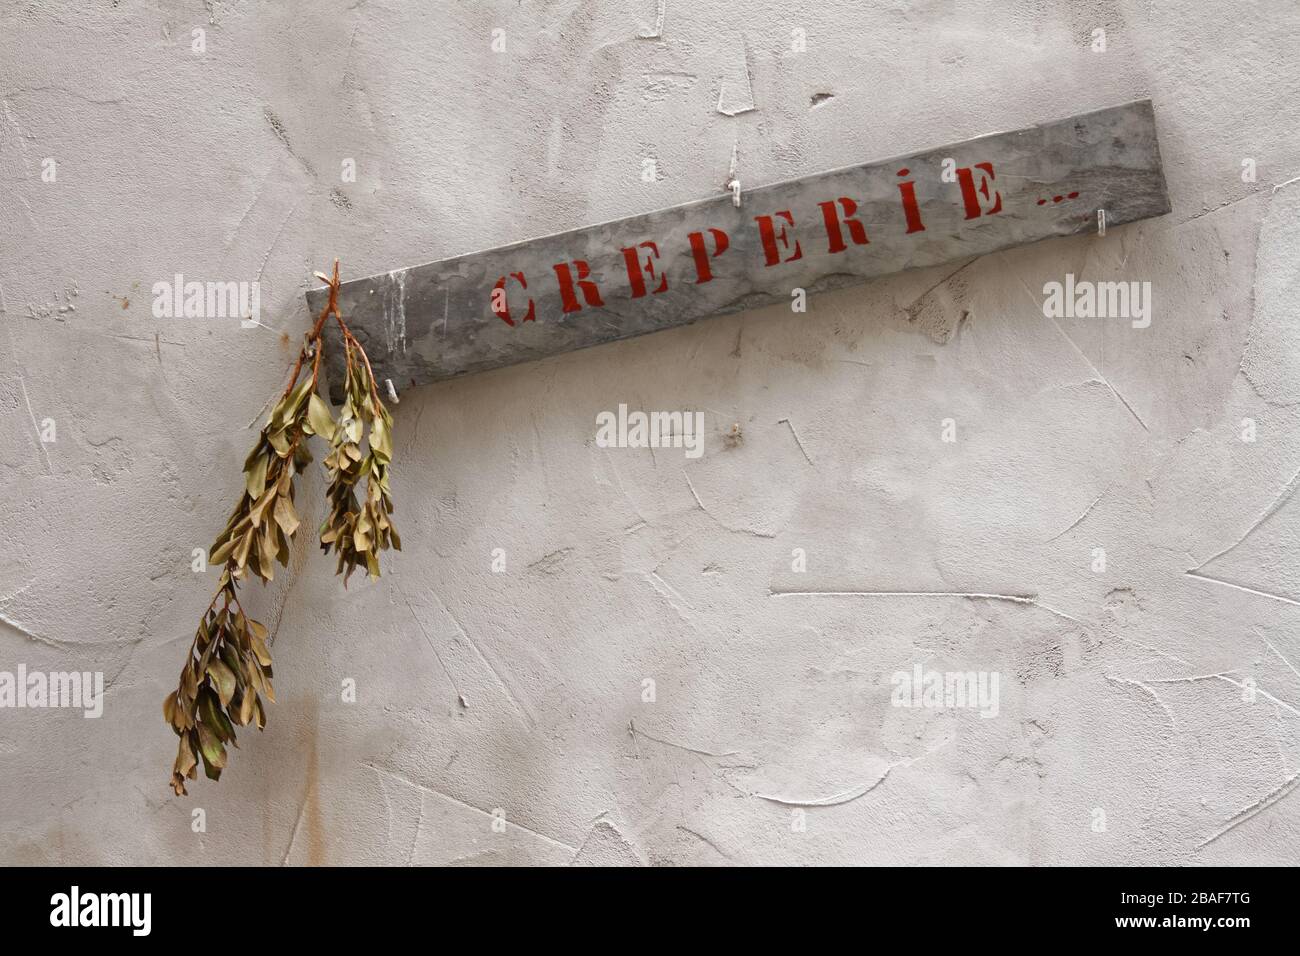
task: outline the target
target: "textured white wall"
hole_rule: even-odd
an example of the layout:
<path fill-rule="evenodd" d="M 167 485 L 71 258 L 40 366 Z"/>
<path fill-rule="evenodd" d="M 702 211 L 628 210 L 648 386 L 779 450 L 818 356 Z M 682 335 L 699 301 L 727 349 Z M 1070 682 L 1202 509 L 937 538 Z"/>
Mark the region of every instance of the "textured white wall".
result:
<path fill-rule="evenodd" d="M 661 37 L 652 40 L 657 0 L 520 3 L 0 2 L 0 546 L 0 669 L 103 669 L 110 684 L 102 720 L 67 711 L 0 710 L 0 862 L 1297 863 L 1300 665 L 1298 260 L 1300 177 L 1300 13 L 1293 4 L 1182 2 L 667 0 Z M 394 488 L 406 551 L 346 593 L 304 533 L 289 572 L 248 598 L 274 627 L 278 698 L 264 734 L 246 733 L 223 779 L 175 800 L 166 785 L 175 742 L 159 711 L 216 577 L 190 572 L 190 549 L 209 545 L 235 500 L 252 417 L 281 382 L 307 319 L 302 293 L 336 254 L 349 278 L 695 199 L 721 188 L 736 141 L 742 182 L 758 185 L 1149 96 L 1154 99 L 1174 213 L 1099 237 L 1060 240 L 818 297 L 803 317 L 777 307 L 406 393 L 398 409 Z M 151 316 L 151 284 L 179 272 L 196 279 L 261 280 L 265 328 Z M 595 414 L 619 405 L 706 411 L 706 454 L 595 447 Z M 1065 275 L 1153 282 L 1154 323 L 1043 318 L 1037 290 Z M 891 708 L 890 674 L 914 665 L 1001 673 L 1001 714 Z M 968 592 L 1026 598 L 873 595 L 773 597 L 785 591 Z M 191 808 L 206 809 L 207 833 L 191 832 Z M 957 420 L 957 443 L 940 442 L 942 419 Z M 655 157 L 661 180 L 641 182 L 644 158 Z M 37 441 L 43 419 L 55 419 L 57 442 Z M 346 677 L 358 681 L 358 703 L 339 700 Z M 357 182 L 339 182 L 344 158 L 356 158 Z M 506 573 L 490 573 L 492 549 L 505 549 Z M 1107 30 L 1106 53 L 1088 48 L 1095 27 Z M 792 29 L 806 30 L 807 52 L 790 51 Z M 808 571 L 791 572 L 792 549 L 806 550 Z M 1241 419 L 1257 421 L 1257 441 L 1241 441 Z"/>

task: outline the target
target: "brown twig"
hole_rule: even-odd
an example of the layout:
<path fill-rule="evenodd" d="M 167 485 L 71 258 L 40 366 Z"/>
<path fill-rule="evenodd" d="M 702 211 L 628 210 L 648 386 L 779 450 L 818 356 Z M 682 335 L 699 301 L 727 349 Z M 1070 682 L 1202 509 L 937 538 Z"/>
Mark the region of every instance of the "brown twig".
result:
<path fill-rule="evenodd" d="M 346 360 L 350 366 L 352 359 L 353 346 L 359 352 L 366 366 L 370 380 L 372 397 L 378 407 L 382 405 L 377 388 L 377 383 L 367 353 L 345 322 L 337 305 L 337 287 L 332 286 L 330 301 L 326 309 L 332 310 L 340 329 L 344 340 Z M 336 263 L 336 282 L 337 280 L 337 261 Z"/>
<path fill-rule="evenodd" d="M 320 339 L 325 321 L 332 312 L 338 317 L 337 295 L 341 284 L 339 276 L 339 260 L 335 259 L 332 278 L 320 273 L 315 274 L 329 285 L 329 300 L 320 314 L 300 353 L 294 366 L 282 398 L 287 397 L 296 383 L 309 347 L 314 343 L 316 348 L 313 363 L 313 385 L 317 377 L 320 357 L 323 351 L 320 347 Z"/>

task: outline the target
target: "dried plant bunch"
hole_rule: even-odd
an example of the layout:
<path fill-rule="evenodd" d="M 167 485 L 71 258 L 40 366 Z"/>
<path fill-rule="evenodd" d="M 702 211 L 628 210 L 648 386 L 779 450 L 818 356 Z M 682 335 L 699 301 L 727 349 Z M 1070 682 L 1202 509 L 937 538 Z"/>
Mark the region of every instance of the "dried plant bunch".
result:
<path fill-rule="evenodd" d="M 321 548 L 327 553 L 333 548 L 338 554 L 336 573 L 344 574 L 344 582 L 358 566 L 365 565 L 371 577 L 379 577 L 378 552 L 390 548 L 401 550 L 400 537 L 390 518 L 394 509 L 388 483 L 388 469 L 392 455 L 392 418 L 379 398 L 372 371 L 359 343 L 347 331 L 344 336 L 346 360 L 345 398 L 331 442 L 331 451 L 324 461 L 330 479 L 326 497 L 331 509 L 320 531 Z M 366 481 L 364 501 L 358 504 L 356 488 L 362 477 Z M 362 449 L 363 440 L 369 448 Z"/>
<path fill-rule="evenodd" d="M 394 511 L 387 480 L 392 453 L 391 416 L 380 400 L 366 353 L 344 322 L 336 303 L 340 280 L 336 260 L 332 277 L 316 273 L 330 288 L 329 301 L 306 338 L 282 396 L 270 414 L 244 464 L 244 490 L 225 527 L 211 548 L 209 562 L 223 567 L 217 591 L 200 621 L 175 690 L 163 703 L 164 717 L 180 739 L 170 784 L 177 795 L 186 794 L 185 779 L 195 779 L 200 761 L 208 778 L 218 780 L 228 758 L 227 745 L 237 746 L 234 728 L 255 722 L 260 731 L 266 722 L 263 699 L 274 702 L 267 628 L 244 612 L 237 590 L 250 574 L 267 583 L 274 579 L 274 564 L 288 565 L 291 541 L 301 524 L 295 504 L 295 480 L 312 460 L 308 442 L 316 434 L 330 444 L 328 502 L 331 514 L 322 527 L 322 549 L 337 548 L 345 583 L 352 570 L 363 563 L 372 577 L 379 577 L 378 551 L 392 546 L 400 550 L 400 541 L 388 516 Z M 338 422 L 317 390 L 324 347 L 323 326 L 333 314 L 342 332 L 347 361 L 346 400 Z M 359 507 L 352 489 L 366 477 L 366 501 Z"/>
<path fill-rule="evenodd" d="M 256 721 L 259 730 L 265 726 L 265 712 L 260 694 L 274 703 L 270 654 L 266 644 L 266 627 L 246 615 L 238 601 L 236 582 L 228 566 L 223 572 L 219 591 L 202 617 L 181 674 L 179 686 L 163 703 L 164 717 L 181 739 L 170 782 L 176 795 L 187 794 L 184 781 L 195 777 L 200 760 L 209 779 L 218 779 L 227 762 L 226 744 L 237 746 L 233 727 Z"/>

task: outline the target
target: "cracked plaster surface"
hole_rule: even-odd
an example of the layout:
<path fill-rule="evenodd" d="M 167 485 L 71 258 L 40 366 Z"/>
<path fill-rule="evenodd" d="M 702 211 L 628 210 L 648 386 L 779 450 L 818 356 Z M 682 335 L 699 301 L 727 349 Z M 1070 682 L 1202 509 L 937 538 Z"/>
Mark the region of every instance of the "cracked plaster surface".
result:
<path fill-rule="evenodd" d="M 0 541 L 0 668 L 104 670 L 105 715 L 0 710 L 0 862 L 301 864 L 1296 863 L 1300 839 L 1300 499 L 1300 180 L 1300 15 L 1273 3 L 1246 3 L 1228 32 L 1205 3 L 1005 3 L 993 14 L 942 1 L 903 6 L 564 1 L 550 5 L 446 4 L 427 16 L 393 3 L 324 3 L 309 23 L 278 7 L 222 2 L 191 11 L 134 3 L 47 13 L 28 3 L 0 6 L 0 220 Z M 402 394 L 393 483 L 405 546 L 381 580 L 343 590 L 301 535 L 289 570 L 254 600 L 274 631 L 278 699 L 264 734 L 246 736 L 223 780 L 176 801 L 165 784 L 175 742 L 158 713 L 215 576 L 191 573 L 191 548 L 207 546 L 227 514 L 258 407 L 276 389 L 303 327 L 309 274 L 335 256 L 356 276 L 688 201 L 718 191 L 735 153 L 744 182 L 771 182 L 1144 97 L 1154 99 L 1173 213 L 1100 236 L 1057 240 L 813 297 L 806 316 L 768 308 Z M 262 281 L 264 327 L 152 317 L 150 286 L 174 275 Z M 1078 278 L 1150 280 L 1156 298 L 1153 325 L 1043 317 L 1037 290 L 1071 272 Z M 705 454 L 595 447 L 594 415 L 619 406 L 706 411 Z M 1000 715 L 890 707 L 890 674 L 914 666 L 1002 674 Z M 1271 78 L 1268 92 L 1243 93 L 1244 68 Z M 1108 52 L 1088 49 L 1097 24 L 1107 24 Z M 206 809 L 208 832 L 191 832 L 191 808 Z M 187 37 L 204 27 L 207 52 L 194 56 Z M 507 54 L 491 52 L 492 29 L 506 30 Z M 356 160 L 357 182 L 339 181 L 343 159 Z M 655 157 L 659 180 L 641 181 L 644 157 Z M 44 158 L 57 160 L 57 182 L 41 182 Z"/>

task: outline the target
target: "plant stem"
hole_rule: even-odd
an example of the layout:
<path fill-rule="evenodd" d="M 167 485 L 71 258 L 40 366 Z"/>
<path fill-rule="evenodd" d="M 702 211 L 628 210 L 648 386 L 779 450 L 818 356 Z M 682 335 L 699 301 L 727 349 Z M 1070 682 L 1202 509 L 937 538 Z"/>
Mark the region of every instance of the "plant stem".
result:
<path fill-rule="evenodd" d="M 326 320 L 331 313 L 338 315 L 337 297 L 340 286 L 339 271 L 339 262 L 336 258 L 334 265 L 333 276 L 327 281 L 330 289 L 328 302 L 320 314 L 294 366 L 282 398 L 288 396 L 297 380 L 310 345 L 315 344 L 315 355 L 313 363 L 313 382 L 315 381 L 321 353 L 320 342 L 321 333 Z"/>

